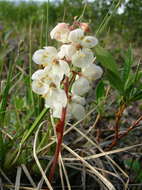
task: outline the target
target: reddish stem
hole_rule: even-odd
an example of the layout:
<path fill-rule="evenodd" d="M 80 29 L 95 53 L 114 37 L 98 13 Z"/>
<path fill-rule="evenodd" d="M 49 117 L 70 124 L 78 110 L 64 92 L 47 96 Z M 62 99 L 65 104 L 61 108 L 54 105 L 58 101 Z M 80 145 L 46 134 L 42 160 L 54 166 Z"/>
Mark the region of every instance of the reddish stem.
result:
<path fill-rule="evenodd" d="M 120 123 L 121 118 L 124 111 L 126 107 L 125 103 L 124 105 L 123 103 L 118 110 L 117 114 L 116 112 L 116 117 L 114 129 L 115 133 L 114 138 L 111 144 L 110 144 L 108 149 L 106 150 L 111 150 L 112 148 L 112 147 L 116 146 L 119 139 L 119 135 Z"/>
<path fill-rule="evenodd" d="M 142 116 L 141 116 L 129 127 L 128 128 L 123 134 L 119 134 L 118 139 L 119 140 L 128 135 L 130 131 L 131 131 L 138 126 L 139 122 L 142 120 Z M 107 147 L 107 150 L 111 150 L 114 146 L 116 146 L 118 141 L 113 141 L 113 142 L 109 147 L 108 149 Z"/>
<path fill-rule="evenodd" d="M 61 151 L 61 147 L 63 138 L 63 136 L 65 121 L 66 117 L 67 107 L 63 108 L 62 109 L 62 113 L 61 118 L 57 124 L 56 127 L 57 139 L 57 143 L 55 152 L 54 157 L 50 171 L 49 177 L 49 181 L 52 182 L 53 176 L 54 178 L 55 171 L 58 161 L 59 155 Z M 68 88 L 69 84 L 68 77 L 66 77 L 64 84 L 64 89 L 66 93 L 66 94 L 68 98 Z"/>
<path fill-rule="evenodd" d="M 121 106 L 117 113 L 116 114 L 115 130 L 115 141 L 117 141 L 119 134 L 119 130 L 120 120 L 125 109 L 126 105 L 124 104 L 122 105 Z"/>

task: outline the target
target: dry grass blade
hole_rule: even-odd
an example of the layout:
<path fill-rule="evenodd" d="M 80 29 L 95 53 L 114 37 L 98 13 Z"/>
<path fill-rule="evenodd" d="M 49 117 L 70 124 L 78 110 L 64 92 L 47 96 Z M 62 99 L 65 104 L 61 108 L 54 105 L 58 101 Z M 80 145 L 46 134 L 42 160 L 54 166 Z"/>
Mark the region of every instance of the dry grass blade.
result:
<path fill-rule="evenodd" d="M 111 181 L 109 181 L 100 173 L 92 166 L 80 156 L 70 148 L 66 145 L 64 144 L 63 143 L 63 147 L 73 155 L 78 158 L 79 158 L 81 162 L 95 174 L 106 187 L 110 190 L 115 190 L 115 187 L 109 182 Z"/>
<path fill-rule="evenodd" d="M 65 190 L 65 185 L 64 181 L 62 168 L 61 163 L 60 161 L 58 162 L 59 166 L 59 172 L 61 181 L 62 189 L 63 190 Z"/>
<path fill-rule="evenodd" d="M 3 177 L 9 184 L 14 185 L 12 182 L 6 175 L 0 167 L 0 172 Z"/>
<path fill-rule="evenodd" d="M 71 125 L 68 123 L 70 126 L 71 127 L 67 129 L 64 133 L 64 135 L 67 135 L 70 131 L 74 129 L 74 127 L 78 125 L 79 124 L 92 113 L 95 111 L 96 107 L 94 108 L 87 113 L 85 117 L 81 120 L 77 121 L 74 125 Z M 38 149 L 37 154 L 41 152 L 42 151 L 43 151 L 49 147 L 57 141 L 54 139 L 52 139 L 54 140 L 39 150 Z M 53 121 L 52 119 L 51 121 Z M 53 126 L 54 128 L 54 125 Z"/>
<path fill-rule="evenodd" d="M 40 171 L 43 178 L 44 178 L 45 182 L 46 183 L 48 188 L 50 189 L 48 190 L 53 190 L 53 189 L 47 177 L 46 176 L 46 175 L 43 169 L 42 168 L 37 156 L 36 151 L 36 147 L 38 134 L 40 129 L 45 122 L 44 120 L 39 126 L 36 132 L 34 140 L 33 149 L 33 155 L 37 165 Z"/>
<path fill-rule="evenodd" d="M 5 190 L 3 188 L 2 179 L 0 177 L 0 190 Z"/>
<path fill-rule="evenodd" d="M 15 190 L 19 190 L 20 188 L 20 181 L 22 172 L 22 168 L 20 167 L 18 167 L 17 170 L 16 180 L 15 185 Z"/>
<path fill-rule="evenodd" d="M 23 170 L 29 181 L 34 188 L 36 188 L 36 185 L 29 172 L 27 168 L 23 163 L 21 166 Z"/>
<path fill-rule="evenodd" d="M 38 184 L 37 188 L 35 189 L 37 190 L 41 190 L 43 182 L 44 182 L 44 178 L 42 177 Z M 45 170 L 43 171 L 46 173 L 50 166 L 52 162 L 52 161 L 51 159 L 47 166 Z"/>
<path fill-rule="evenodd" d="M 135 145 L 123 148 L 119 148 L 115 150 L 104 152 L 89 156 L 83 157 L 84 160 L 87 160 L 94 159 L 108 155 L 109 155 L 117 153 L 122 152 L 135 148 L 139 146 L 142 146 L 142 144 L 138 144 L 136 145 Z M 63 160 L 73 161 L 80 160 L 78 158 L 63 158 Z"/>
<path fill-rule="evenodd" d="M 98 145 L 87 136 L 76 127 L 72 128 L 75 130 L 81 135 L 90 143 L 94 146 L 93 147 L 95 146 L 100 152 L 105 153 L 101 148 L 99 145 Z M 107 155 L 105 155 L 109 162 L 112 162 L 110 163 L 112 167 L 114 170 L 115 172 L 115 168 L 112 166 L 114 165 L 119 169 L 121 173 L 123 173 L 124 176 L 128 179 L 129 179 L 128 175 L 120 168 L 118 164 L 117 164 Z M 125 184 L 122 179 L 121 181 Z"/>
<path fill-rule="evenodd" d="M 64 164 L 61 154 L 59 157 L 59 162 L 61 163 L 65 177 L 68 189 L 69 190 L 71 190 L 71 187 L 68 176 L 66 169 L 64 165 Z"/>
<path fill-rule="evenodd" d="M 24 190 L 36 190 L 38 189 L 30 187 L 20 186 L 19 189 Z M 9 185 L 7 184 L 3 186 L 10 189 L 14 189 L 15 190 L 15 187 L 13 185 Z M 46 189 L 39 189 L 42 190 L 48 190 Z"/>

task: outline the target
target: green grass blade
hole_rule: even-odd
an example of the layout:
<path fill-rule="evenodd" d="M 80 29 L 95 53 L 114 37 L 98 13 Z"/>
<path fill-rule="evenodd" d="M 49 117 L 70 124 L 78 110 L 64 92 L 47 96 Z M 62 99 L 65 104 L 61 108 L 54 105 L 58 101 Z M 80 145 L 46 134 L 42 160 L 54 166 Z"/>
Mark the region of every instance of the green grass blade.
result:
<path fill-rule="evenodd" d="M 40 114 L 36 119 L 33 124 L 30 128 L 31 129 L 27 130 L 21 141 L 21 145 L 23 145 L 26 140 L 31 136 L 33 132 L 39 124 L 41 120 L 47 112 L 48 110 L 48 108 L 44 108 Z"/>

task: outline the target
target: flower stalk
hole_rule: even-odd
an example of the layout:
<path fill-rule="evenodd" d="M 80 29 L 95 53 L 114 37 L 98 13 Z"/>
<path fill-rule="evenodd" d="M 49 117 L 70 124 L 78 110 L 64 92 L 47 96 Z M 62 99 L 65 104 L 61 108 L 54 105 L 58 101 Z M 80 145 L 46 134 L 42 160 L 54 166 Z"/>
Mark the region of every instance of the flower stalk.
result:
<path fill-rule="evenodd" d="M 56 126 L 57 142 L 56 148 L 53 161 L 51 167 L 49 176 L 49 180 L 51 183 L 54 176 L 56 167 L 58 162 L 59 154 L 61 153 L 61 149 L 63 138 L 64 129 L 66 116 L 67 110 L 67 106 L 64 108 L 62 108 L 62 113 L 61 118 L 58 122 Z M 66 94 L 68 98 L 68 88 L 69 84 L 68 77 L 66 77 L 65 80 L 64 85 L 64 89 L 66 93 Z"/>

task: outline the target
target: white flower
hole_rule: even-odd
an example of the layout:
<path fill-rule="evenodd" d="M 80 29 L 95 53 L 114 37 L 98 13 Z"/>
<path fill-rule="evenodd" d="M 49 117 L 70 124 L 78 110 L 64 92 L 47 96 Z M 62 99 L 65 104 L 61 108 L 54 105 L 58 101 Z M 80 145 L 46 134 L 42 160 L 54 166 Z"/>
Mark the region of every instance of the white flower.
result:
<path fill-rule="evenodd" d="M 46 68 L 38 70 L 34 73 L 33 72 L 32 78 L 33 82 L 32 83 L 32 90 L 36 93 L 40 95 L 44 95 L 48 92 L 49 88 L 49 87 L 51 83 L 58 87 L 60 86 L 60 81 L 61 81 L 59 77 L 60 76 L 53 77 L 53 75 L 51 73 L 49 68 L 48 67 L 44 67 Z"/>
<path fill-rule="evenodd" d="M 82 68 L 82 72 L 83 76 L 90 80 L 96 80 L 100 78 L 102 76 L 103 72 L 103 71 L 101 67 L 94 64 L 90 64 L 86 67 Z"/>
<path fill-rule="evenodd" d="M 69 66 L 67 62 L 63 60 L 60 60 L 56 62 L 52 65 L 52 68 L 50 74 L 52 77 L 53 75 L 53 78 L 57 76 L 58 76 L 60 81 L 62 80 L 64 75 L 69 76 L 70 70 Z"/>
<path fill-rule="evenodd" d="M 43 95 L 47 93 L 49 89 L 49 85 L 50 83 L 48 80 L 46 83 L 41 80 L 34 80 L 32 83 L 32 90 L 36 93 L 40 95 Z"/>
<path fill-rule="evenodd" d="M 91 88 L 89 82 L 86 78 L 82 77 L 79 78 L 73 83 L 71 91 L 73 94 L 81 96 L 88 92 L 90 89 Z"/>
<path fill-rule="evenodd" d="M 68 113 L 70 114 L 67 114 L 67 118 L 68 120 L 72 118 L 75 118 L 76 120 L 80 120 L 84 118 L 85 116 L 85 109 L 81 104 L 73 103 L 73 102 L 69 104 L 67 112 Z"/>
<path fill-rule="evenodd" d="M 62 41 L 60 42 L 67 43 L 68 41 L 68 36 L 70 31 L 69 28 L 68 24 L 64 23 L 61 23 L 57 24 L 57 25 L 50 33 L 51 39 L 56 39 L 58 41 Z"/>
<path fill-rule="evenodd" d="M 62 104 L 56 103 L 56 107 L 55 105 L 52 109 L 53 113 L 53 117 L 57 118 L 61 118 L 62 112 L 62 108 L 63 110 Z"/>
<path fill-rule="evenodd" d="M 82 68 L 87 66 L 89 64 L 93 63 L 94 59 L 94 57 L 92 51 L 88 48 L 84 48 L 79 50 L 72 56 L 72 63 L 74 66 Z"/>
<path fill-rule="evenodd" d="M 98 39 L 96 37 L 90 36 L 85 36 L 81 42 L 81 44 L 82 46 L 87 48 L 91 48 L 95 47 L 98 43 Z"/>
<path fill-rule="evenodd" d="M 50 67 L 52 62 L 57 58 L 57 52 L 56 48 L 51 46 L 46 46 L 48 47 L 44 47 L 44 49 L 42 49 L 35 51 L 35 53 L 33 55 L 33 61 L 37 64 Z"/>
<path fill-rule="evenodd" d="M 31 79 L 32 77 L 32 80 L 37 80 L 42 78 L 44 73 L 44 70 L 42 69 L 37 70 L 34 74 L 33 72 Z"/>
<path fill-rule="evenodd" d="M 59 50 L 58 57 L 61 59 L 65 58 L 64 57 L 69 60 L 71 60 L 71 57 L 75 54 L 76 50 L 75 46 L 74 46 L 70 44 L 64 44 L 66 45 L 62 45 L 60 48 L 60 52 Z"/>
<path fill-rule="evenodd" d="M 67 103 L 67 97 L 65 91 L 63 89 L 52 87 L 51 86 L 48 92 L 45 96 L 45 107 L 48 107 L 46 108 L 51 107 L 49 108 L 53 109 L 53 116 L 59 118 L 61 118 L 61 114 L 63 106 L 64 107 L 66 107 Z"/>
<path fill-rule="evenodd" d="M 69 37 L 68 38 L 70 42 L 76 43 L 80 43 L 84 36 L 84 31 L 81 29 L 74 29 L 76 30 L 72 30 L 69 34 Z"/>
<path fill-rule="evenodd" d="M 77 95 L 73 94 L 71 98 L 72 102 L 83 105 L 85 105 L 86 102 L 84 97 L 81 97 Z"/>
<path fill-rule="evenodd" d="M 66 121 L 68 121 L 72 118 L 79 120 L 83 119 L 85 116 L 85 108 L 82 106 L 85 105 L 86 101 L 85 103 L 85 98 L 83 97 L 78 96 L 74 94 L 71 96 L 71 98 L 68 104 L 67 111 Z"/>
<path fill-rule="evenodd" d="M 33 72 L 32 78 L 33 82 L 32 83 L 32 90 L 36 93 L 40 95 L 46 94 L 49 88 L 49 86 L 50 82 L 46 76 L 45 71 L 43 69 L 39 69 L 41 70 L 37 70 L 34 74 Z"/>

